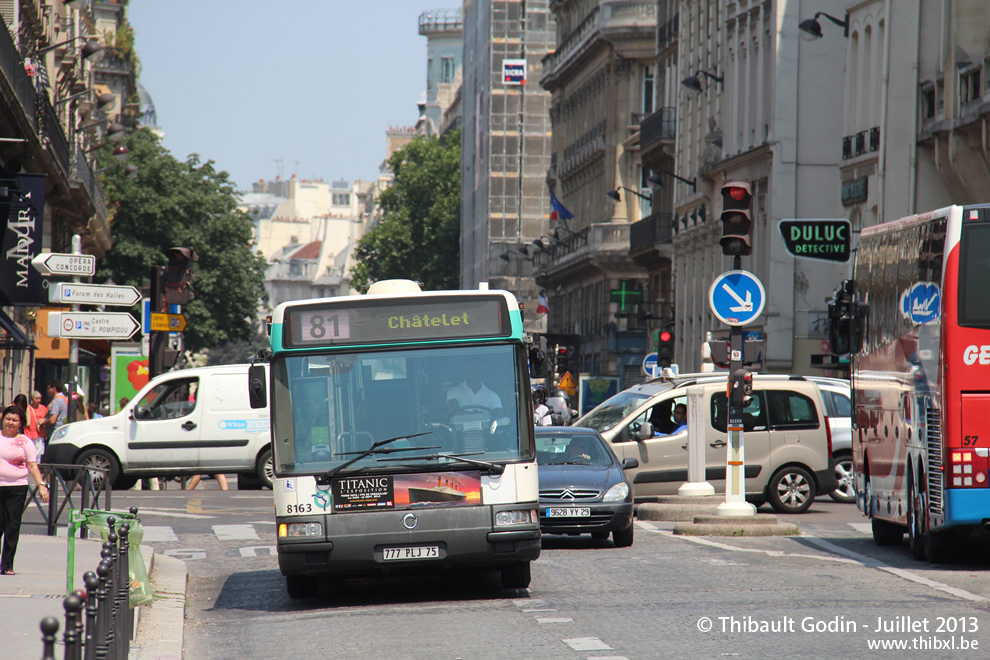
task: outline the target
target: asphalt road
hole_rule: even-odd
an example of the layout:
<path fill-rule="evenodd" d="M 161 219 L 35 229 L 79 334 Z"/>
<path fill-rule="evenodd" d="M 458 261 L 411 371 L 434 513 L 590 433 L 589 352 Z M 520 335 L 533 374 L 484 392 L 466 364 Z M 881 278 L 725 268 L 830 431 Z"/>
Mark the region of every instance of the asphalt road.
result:
<path fill-rule="evenodd" d="M 868 525 L 853 506 L 820 498 L 808 514 L 781 517 L 801 525 L 802 536 L 766 538 L 696 538 L 673 536 L 666 522 L 639 522 L 634 546 L 622 549 L 584 537 L 545 537 L 543 555 L 534 565 L 530 590 L 502 590 L 496 573 L 450 573 L 344 581 L 322 585 L 319 598 L 308 601 L 289 600 L 275 559 L 271 491 L 173 491 L 114 493 L 114 508 L 138 505 L 148 542 L 160 552 L 188 561 L 185 658 L 264 658 L 269 657 L 396 658 L 740 658 L 935 657 L 983 658 L 990 644 L 990 585 L 987 554 L 963 553 L 960 563 L 939 567 L 913 561 L 906 548 L 874 547 Z M 871 643 L 906 643 L 906 650 L 874 650 Z"/>

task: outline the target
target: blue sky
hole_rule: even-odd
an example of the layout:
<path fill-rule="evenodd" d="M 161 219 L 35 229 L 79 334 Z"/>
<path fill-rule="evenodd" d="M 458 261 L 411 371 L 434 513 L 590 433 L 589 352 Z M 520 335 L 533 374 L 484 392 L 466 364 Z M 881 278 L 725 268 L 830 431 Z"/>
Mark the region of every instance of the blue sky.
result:
<path fill-rule="evenodd" d="M 426 84 L 426 38 L 417 34 L 418 14 L 435 7 L 410 0 L 288 0 L 284 2 L 253 0 L 130 0 L 128 18 L 136 33 L 136 50 L 141 63 L 140 80 L 155 102 L 158 125 L 165 131 L 164 146 L 181 161 L 194 152 L 229 173 L 240 189 L 248 189 L 252 181 L 292 175 L 308 179 L 374 179 L 385 154 L 385 132 L 390 126 L 415 124 L 417 104 Z"/>

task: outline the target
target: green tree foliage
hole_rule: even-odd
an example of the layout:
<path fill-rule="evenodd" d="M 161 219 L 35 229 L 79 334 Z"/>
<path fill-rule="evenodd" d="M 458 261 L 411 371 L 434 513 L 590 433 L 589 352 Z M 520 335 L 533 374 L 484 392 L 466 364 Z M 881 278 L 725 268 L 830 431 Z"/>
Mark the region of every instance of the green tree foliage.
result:
<path fill-rule="evenodd" d="M 359 241 L 355 251 L 356 264 L 351 271 L 351 283 L 356 289 L 377 280 L 400 278 L 421 281 L 426 290 L 457 289 L 459 284 L 460 188 L 461 155 L 460 130 L 445 134 L 442 141 L 435 137 L 420 137 L 393 154 L 388 163 L 395 176 L 394 184 L 378 196 L 383 219 Z"/>
<path fill-rule="evenodd" d="M 113 247 L 100 262 L 96 282 L 112 276 L 116 283 L 147 289 L 151 266 L 167 264 L 166 249 L 175 246 L 193 247 L 200 260 L 193 267 L 195 299 L 182 309 L 189 323 L 183 337 L 186 349 L 196 352 L 230 341 L 249 341 L 253 338 L 252 322 L 267 294 L 264 288 L 265 260 L 254 248 L 252 224 L 247 215 L 237 209 L 236 192 L 226 172 L 217 172 L 210 160 L 202 164 L 197 155 L 191 155 L 186 162 L 180 162 L 162 147 L 157 136 L 147 129 L 141 129 L 127 135 L 123 143 L 130 149 L 126 164 L 138 166 L 138 177 L 127 178 L 125 164 L 113 160 L 108 154 L 100 153 L 101 167 L 108 167 L 101 181 L 112 217 L 111 232 Z"/>

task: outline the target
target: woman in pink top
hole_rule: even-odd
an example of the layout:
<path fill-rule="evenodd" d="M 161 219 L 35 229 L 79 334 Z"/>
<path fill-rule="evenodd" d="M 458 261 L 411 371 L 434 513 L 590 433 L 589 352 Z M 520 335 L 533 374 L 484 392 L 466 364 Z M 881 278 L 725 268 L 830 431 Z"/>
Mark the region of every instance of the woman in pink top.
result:
<path fill-rule="evenodd" d="M 0 432 L 0 531 L 3 537 L 2 552 L 0 556 L 0 572 L 4 575 L 14 575 L 13 564 L 17 546 L 22 516 L 27 495 L 29 474 L 39 486 L 39 494 L 44 502 L 49 502 L 49 493 L 37 465 L 34 442 L 23 433 L 28 420 L 25 411 L 17 405 L 9 405 L 3 409 L 0 419 L 2 423 L 2 432 Z"/>
<path fill-rule="evenodd" d="M 25 412 L 28 420 L 23 432 L 26 436 L 34 442 L 36 450 L 36 456 L 40 459 L 43 449 L 42 441 L 39 437 L 39 421 L 33 410 L 28 404 L 26 395 L 22 394 L 18 394 L 14 399 L 13 404 L 22 408 Z"/>

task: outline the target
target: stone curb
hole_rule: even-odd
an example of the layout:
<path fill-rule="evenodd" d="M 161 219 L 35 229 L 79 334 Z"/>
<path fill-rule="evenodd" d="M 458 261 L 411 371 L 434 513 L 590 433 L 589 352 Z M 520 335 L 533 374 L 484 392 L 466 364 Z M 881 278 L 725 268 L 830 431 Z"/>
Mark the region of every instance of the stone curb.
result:
<path fill-rule="evenodd" d="M 696 536 L 720 536 L 724 537 L 745 536 L 778 536 L 797 535 L 799 531 L 797 526 L 789 523 L 761 524 L 738 524 L 732 523 L 724 524 L 679 523 L 672 528 L 675 535 Z"/>
<path fill-rule="evenodd" d="M 711 516 L 715 515 L 717 504 L 724 500 L 708 504 L 699 502 L 683 503 L 645 503 L 638 506 L 637 517 L 641 520 L 670 521 L 693 521 L 695 517 L 700 515 Z"/>
<path fill-rule="evenodd" d="M 186 592 L 188 573 L 183 561 L 171 557 L 155 555 L 154 560 L 154 572 L 149 571 L 155 601 L 150 605 L 142 608 L 141 619 L 136 638 L 131 645 L 130 660 L 181 660 L 183 649 L 183 633 Z"/>
<path fill-rule="evenodd" d="M 757 514 L 750 516 L 731 516 L 709 515 L 698 515 L 692 521 L 699 524 L 705 524 L 724 525 L 728 524 L 732 525 L 751 524 L 778 524 L 777 516 L 772 514 Z"/>

